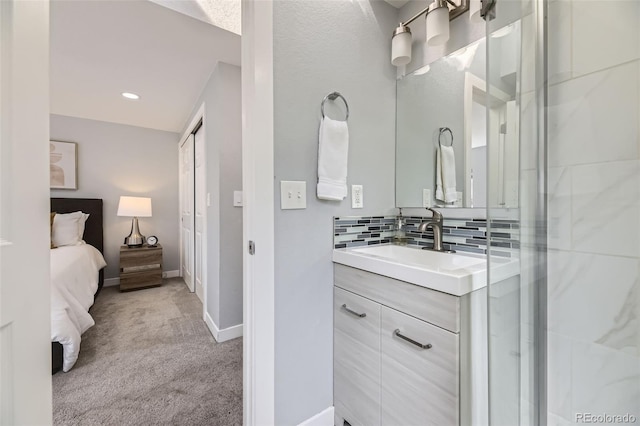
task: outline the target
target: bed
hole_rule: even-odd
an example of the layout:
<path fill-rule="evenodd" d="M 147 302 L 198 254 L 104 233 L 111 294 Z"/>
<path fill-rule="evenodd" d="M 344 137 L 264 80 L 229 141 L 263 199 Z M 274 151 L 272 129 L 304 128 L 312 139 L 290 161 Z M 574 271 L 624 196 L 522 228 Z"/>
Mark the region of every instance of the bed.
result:
<path fill-rule="evenodd" d="M 80 346 L 80 335 L 95 323 L 88 312 L 103 285 L 104 280 L 103 235 L 102 199 L 70 198 L 51 198 L 51 212 L 62 213 L 70 213 L 80 211 L 90 214 L 85 223 L 84 237 L 85 245 L 62 247 L 51 249 L 52 329 L 52 374 L 61 370 L 68 371 L 76 361 Z"/>

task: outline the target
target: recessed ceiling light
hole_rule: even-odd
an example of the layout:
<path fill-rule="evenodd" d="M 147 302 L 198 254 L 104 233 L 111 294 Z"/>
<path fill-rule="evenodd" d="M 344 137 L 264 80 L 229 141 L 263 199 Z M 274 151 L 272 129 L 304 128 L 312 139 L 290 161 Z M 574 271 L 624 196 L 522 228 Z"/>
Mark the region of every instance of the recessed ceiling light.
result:
<path fill-rule="evenodd" d="M 127 92 L 123 92 L 122 95 L 124 97 L 128 99 L 137 100 L 141 97 L 140 96 L 134 93 Z"/>

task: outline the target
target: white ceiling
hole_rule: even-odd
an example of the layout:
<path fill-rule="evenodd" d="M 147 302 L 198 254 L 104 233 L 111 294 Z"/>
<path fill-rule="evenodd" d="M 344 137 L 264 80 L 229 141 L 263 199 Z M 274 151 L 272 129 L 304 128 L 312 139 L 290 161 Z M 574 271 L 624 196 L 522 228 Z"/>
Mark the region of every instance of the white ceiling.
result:
<path fill-rule="evenodd" d="M 240 36 L 148 1 L 55 0 L 51 4 L 51 113 L 177 132 L 183 129 L 199 95 L 218 61 L 240 66 Z M 135 101 L 127 100 L 120 95 L 125 91 L 137 93 L 142 99 Z"/>
<path fill-rule="evenodd" d="M 241 34 L 241 0 L 149 0 L 155 3 L 219 27 L 237 34 Z"/>
<path fill-rule="evenodd" d="M 384 1 L 395 7 L 399 9 L 403 7 L 405 4 L 409 2 L 409 0 L 386 0 Z"/>

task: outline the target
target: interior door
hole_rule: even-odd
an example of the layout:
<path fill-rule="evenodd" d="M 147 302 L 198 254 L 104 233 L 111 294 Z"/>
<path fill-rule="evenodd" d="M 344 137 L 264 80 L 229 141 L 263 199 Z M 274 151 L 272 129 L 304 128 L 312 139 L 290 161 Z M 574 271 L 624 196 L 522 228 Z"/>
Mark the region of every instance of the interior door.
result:
<path fill-rule="evenodd" d="M 194 166 L 194 135 L 191 133 L 181 146 L 179 158 L 180 164 L 180 202 L 181 230 L 180 234 L 181 238 L 181 275 L 191 292 L 195 291 L 193 274 L 194 266 Z"/>
<path fill-rule="evenodd" d="M 0 425 L 38 425 L 51 424 L 52 412 L 49 256 L 49 190 L 48 186 L 49 94 L 49 3 L 2 0 L 0 6 Z"/>
<path fill-rule="evenodd" d="M 195 251 L 194 255 L 195 265 L 195 293 L 204 305 L 204 276 L 206 269 L 205 261 L 206 263 L 205 247 L 206 239 L 205 229 L 206 201 L 206 176 L 205 139 L 203 126 L 200 127 L 195 134 L 195 162 L 195 192 Z"/>

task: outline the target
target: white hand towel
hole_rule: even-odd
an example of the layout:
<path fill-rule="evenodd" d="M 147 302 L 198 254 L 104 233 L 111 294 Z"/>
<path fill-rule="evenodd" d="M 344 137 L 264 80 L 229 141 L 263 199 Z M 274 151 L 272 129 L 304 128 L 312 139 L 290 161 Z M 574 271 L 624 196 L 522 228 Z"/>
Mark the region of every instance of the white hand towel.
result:
<path fill-rule="evenodd" d="M 446 203 L 452 203 L 457 200 L 456 183 L 455 157 L 453 147 L 451 146 L 439 146 L 436 153 L 436 191 L 435 198 Z"/>
<path fill-rule="evenodd" d="M 324 117 L 321 122 L 319 136 L 318 173 L 317 196 L 319 199 L 330 200 L 343 200 L 347 195 L 347 187 L 346 183 L 348 163 L 348 149 L 349 141 L 347 121 L 339 121 Z"/>

